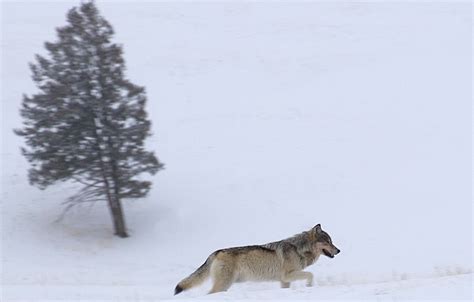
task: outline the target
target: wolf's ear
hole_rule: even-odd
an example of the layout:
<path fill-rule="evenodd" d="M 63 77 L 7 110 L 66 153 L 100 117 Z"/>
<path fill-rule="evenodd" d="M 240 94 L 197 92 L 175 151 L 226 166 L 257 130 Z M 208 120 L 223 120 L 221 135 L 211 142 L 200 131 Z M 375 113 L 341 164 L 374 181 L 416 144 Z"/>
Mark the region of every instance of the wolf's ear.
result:
<path fill-rule="evenodd" d="M 314 227 L 313 226 L 313 230 L 317 233 L 321 233 L 322 229 L 321 230 L 321 226 L 322 225 L 318 224 Z"/>

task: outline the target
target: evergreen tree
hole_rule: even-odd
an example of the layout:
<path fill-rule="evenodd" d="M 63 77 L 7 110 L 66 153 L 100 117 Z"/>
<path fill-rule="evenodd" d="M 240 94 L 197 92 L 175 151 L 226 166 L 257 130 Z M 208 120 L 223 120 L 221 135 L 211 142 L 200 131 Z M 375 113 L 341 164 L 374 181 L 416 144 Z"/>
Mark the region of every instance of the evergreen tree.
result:
<path fill-rule="evenodd" d="M 43 189 L 59 181 L 72 180 L 82 184 L 82 189 L 67 200 L 68 208 L 78 203 L 85 202 L 106 201 L 110 209 L 116 236 L 128 237 L 121 202 L 124 198 L 137 198 L 144 197 L 150 189 L 150 182 L 137 179 L 138 175 L 144 172 L 154 174 L 163 167 L 153 153 L 144 149 L 145 138 L 150 135 L 150 124 L 145 109 L 146 97 L 144 88 L 131 83 L 124 76 L 125 65 L 122 55 L 122 48 L 110 41 L 114 33 L 111 26 L 99 13 L 93 2 L 86 2 L 68 12 L 67 17 L 68 24 L 57 29 L 58 41 L 54 43 L 44 43 L 50 57 L 36 56 L 36 62 L 30 65 L 34 80 L 40 92 L 31 96 L 24 96 L 21 112 L 25 126 L 15 132 L 25 138 L 28 148 L 23 148 L 22 152 L 31 164 L 29 171 L 29 182 Z"/>

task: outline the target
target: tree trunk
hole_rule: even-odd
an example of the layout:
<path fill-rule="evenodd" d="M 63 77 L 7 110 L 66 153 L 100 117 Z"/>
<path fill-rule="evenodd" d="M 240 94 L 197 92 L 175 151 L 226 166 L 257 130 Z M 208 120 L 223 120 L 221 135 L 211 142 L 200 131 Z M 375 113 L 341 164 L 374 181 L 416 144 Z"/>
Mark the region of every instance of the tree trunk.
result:
<path fill-rule="evenodd" d="M 101 138 L 96 129 L 101 129 L 101 124 L 98 118 L 94 115 L 94 124 L 96 127 L 94 132 L 97 143 L 97 149 L 103 180 L 105 187 L 106 191 L 106 195 L 108 202 L 114 226 L 115 235 L 119 237 L 124 238 L 128 237 L 126 230 L 125 221 L 121 204 L 118 195 L 111 192 L 111 185 L 109 181 L 108 176 L 106 172 L 105 162 L 101 146 Z M 116 183 L 114 187 L 114 192 L 117 192 Z M 116 166 L 113 166 L 115 171 Z"/>
<path fill-rule="evenodd" d="M 124 238 L 128 237 L 126 230 L 125 221 L 121 204 L 118 194 L 111 193 L 111 184 L 105 174 L 105 172 L 103 172 L 103 180 L 105 185 L 107 198 L 114 226 L 115 233 L 114 234 L 119 237 Z M 101 166 L 103 171 L 105 171 L 104 163 L 101 159 Z M 113 191 L 117 192 L 116 185 Z"/>
<path fill-rule="evenodd" d="M 111 193 L 108 196 L 109 206 L 111 213 L 114 226 L 115 234 L 115 235 L 119 237 L 124 238 L 128 237 L 128 235 L 126 231 L 125 221 L 120 201 L 116 198 L 112 197 Z"/>
<path fill-rule="evenodd" d="M 116 234 L 118 236 L 124 238 L 128 237 L 128 234 L 126 232 L 125 221 L 122 209 L 122 207 L 119 195 L 119 184 L 117 163 L 115 159 L 116 154 L 112 152 L 111 168 L 112 166 L 112 179 L 110 183 L 113 191 L 112 197 L 114 207 L 111 206 L 112 214 L 113 216 Z M 111 143 L 110 137 L 107 141 L 110 149 L 113 152 L 114 148 Z"/>

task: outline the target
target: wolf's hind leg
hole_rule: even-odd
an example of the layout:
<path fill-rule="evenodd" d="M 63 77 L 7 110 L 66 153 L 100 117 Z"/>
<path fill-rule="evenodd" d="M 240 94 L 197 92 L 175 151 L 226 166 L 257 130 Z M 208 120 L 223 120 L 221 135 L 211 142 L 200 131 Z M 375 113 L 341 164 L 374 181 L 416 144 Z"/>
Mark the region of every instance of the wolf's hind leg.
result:
<path fill-rule="evenodd" d="M 225 291 L 227 291 L 233 283 L 232 276 L 222 276 L 224 277 L 216 278 L 216 280 L 214 282 L 213 286 L 209 293 L 210 294 Z"/>
<path fill-rule="evenodd" d="M 234 277 L 233 270 L 229 267 L 225 265 L 220 266 L 216 268 L 213 272 L 212 276 L 213 282 L 213 286 L 209 294 L 225 291 L 227 291 L 230 287 L 234 281 Z"/>
<path fill-rule="evenodd" d="M 313 275 L 311 272 L 301 271 L 293 271 L 283 276 L 282 281 L 283 282 L 290 282 L 300 280 L 305 280 L 306 278 L 307 282 L 306 284 L 309 288 L 310 287 L 313 285 Z"/>
<path fill-rule="evenodd" d="M 284 282 L 282 281 L 280 282 L 281 288 L 289 288 L 290 286 L 290 282 Z"/>

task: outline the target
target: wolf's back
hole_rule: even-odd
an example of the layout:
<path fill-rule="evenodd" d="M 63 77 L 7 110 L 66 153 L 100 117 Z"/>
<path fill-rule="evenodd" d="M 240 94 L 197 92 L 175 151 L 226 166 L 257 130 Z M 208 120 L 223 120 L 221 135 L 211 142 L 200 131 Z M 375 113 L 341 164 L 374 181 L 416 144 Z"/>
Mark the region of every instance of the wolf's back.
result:
<path fill-rule="evenodd" d="M 190 275 L 179 282 L 175 288 L 175 295 L 179 294 L 180 292 L 184 291 L 201 284 L 209 277 L 210 273 L 210 268 L 213 261 L 218 251 L 211 254 L 201 266 L 194 272 Z"/>

